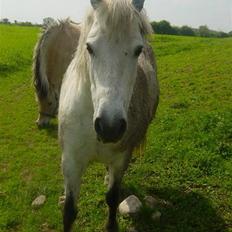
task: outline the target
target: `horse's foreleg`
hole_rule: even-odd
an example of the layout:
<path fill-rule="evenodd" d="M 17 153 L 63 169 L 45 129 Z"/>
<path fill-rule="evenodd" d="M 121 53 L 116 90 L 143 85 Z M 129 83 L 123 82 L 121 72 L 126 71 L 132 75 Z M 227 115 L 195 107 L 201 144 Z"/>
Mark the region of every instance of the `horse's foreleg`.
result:
<path fill-rule="evenodd" d="M 118 166 L 109 166 L 109 178 L 108 191 L 106 195 L 106 201 L 108 205 L 109 208 L 108 219 L 106 227 L 106 231 L 109 232 L 118 232 L 118 226 L 116 217 L 117 215 L 117 211 L 119 203 L 120 191 L 123 175 L 128 165 L 129 161 L 129 156 L 128 159 L 123 162 Z"/>
<path fill-rule="evenodd" d="M 75 159 L 70 156 L 65 157 L 65 153 L 63 156 L 62 165 L 64 177 L 65 185 L 65 199 L 63 217 L 64 232 L 70 232 L 77 215 L 77 207 L 76 207 L 79 194 L 80 191 L 81 177 L 83 173 L 85 166 L 86 165 L 82 164 Z"/>
<path fill-rule="evenodd" d="M 110 188 L 106 195 L 106 201 L 108 205 L 109 208 L 108 219 L 106 227 L 106 231 L 109 232 L 118 232 L 118 226 L 116 218 L 117 210 L 119 202 L 119 198 L 120 188 L 121 181 L 118 180 L 113 183 L 113 184 Z"/>
<path fill-rule="evenodd" d="M 64 232 L 70 232 L 73 224 L 76 218 L 77 212 L 75 201 L 75 199 L 74 195 L 72 191 L 68 192 L 70 193 L 66 193 L 65 203 L 64 205 L 63 220 Z"/>

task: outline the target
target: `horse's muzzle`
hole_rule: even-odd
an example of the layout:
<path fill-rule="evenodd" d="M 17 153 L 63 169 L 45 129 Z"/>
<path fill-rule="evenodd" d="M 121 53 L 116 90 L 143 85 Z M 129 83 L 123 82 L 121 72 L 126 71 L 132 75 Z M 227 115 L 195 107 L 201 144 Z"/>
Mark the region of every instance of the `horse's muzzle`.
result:
<path fill-rule="evenodd" d="M 116 143 L 121 139 L 125 132 L 127 127 L 127 123 L 125 119 L 121 118 L 115 118 L 110 124 L 104 116 L 103 116 L 95 119 L 94 125 L 96 133 L 97 133 L 98 139 L 104 143 Z"/>

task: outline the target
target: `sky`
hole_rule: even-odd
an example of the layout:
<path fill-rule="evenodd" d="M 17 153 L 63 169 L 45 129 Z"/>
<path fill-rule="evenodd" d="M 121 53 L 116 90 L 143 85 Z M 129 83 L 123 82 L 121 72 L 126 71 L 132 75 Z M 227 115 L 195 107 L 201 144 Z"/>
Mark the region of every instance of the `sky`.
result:
<path fill-rule="evenodd" d="M 232 0 L 145 0 L 145 8 L 151 21 L 168 20 L 171 24 L 179 26 L 186 25 L 194 27 L 198 27 L 201 25 L 207 25 L 209 28 L 227 32 L 232 31 Z M 41 23 L 43 18 L 48 17 L 52 17 L 58 19 L 69 17 L 75 21 L 81 21 L 87 9 L 90 5 L 90 0 L 0 0 L 0 18 L 8 18 L 12 21 L 16 20 L 19 21 L 30 21 L 34 23 Z"/>

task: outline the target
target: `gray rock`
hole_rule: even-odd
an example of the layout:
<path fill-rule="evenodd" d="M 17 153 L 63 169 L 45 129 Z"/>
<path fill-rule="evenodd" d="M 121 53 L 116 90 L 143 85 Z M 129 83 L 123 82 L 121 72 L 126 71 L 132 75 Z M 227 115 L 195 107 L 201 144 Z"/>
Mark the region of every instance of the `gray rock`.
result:
<path fill-rule="evenodd" d="M 144 199 L 145 205 L 150 208 L 153 209 L 159 206 L 164 207 L 173 207 L 173 204 L 171 202 L 158 198 L 160 197 L 154 196 L 156 197 L 150 196 L 146 196 Z"/>
<path fill-rule="evenodd" d="M 109 182 L 109 175 L 107 174 L 104 179 L 104 185 L 107 186 L 108 186 Z"/>
<path fill-rule="evenodd" d="M 119 206 L 119 210 L 120 214 L 124 215 L 135 214 L 139 212 L 142 206 L 142 204 L 140 200 L 134 195 L 131 195 L 122 202 L 121 202 Z"/>
<path fill-rule="evenodd" d="M 65 200 L 65 196 L 64 195 L 59 197 L 58 205 L 60 206 L 64 206 Z"/>
<path fill-rule="evenodd" d="M 46 222 L 47 223 L 43 223 L 41 226 L 41 230 L 39 231 L 44 232 L 57 232 L 55 230 L 51 229 L 51 226 Z"/>
<path fill-rule="evenodd" d="M 154 209 L 155 208 L 159 205 L 160 201 L 160 199 L 155 198 L 151 196 L 146 196 L 144 199 L 145 205 L 150 208 Z"/>
<path fill-rule="evenodd" d="M 43 223 L 41 227 L 42 231 L 43 232 L 47 232 L 49 230 L 49 226 L 48 223 Z"/>
<path fill-rule="evenodd" d="M 132 228 L 129 228 L 128 232 L 138 232 L 134 227 L 130 227 Z"/>
<path fill-rule="evenodd" d="M 153 213 L 152 216 L 152 220 L 156 222 L 160 222 L 161 216 L 162 215 L 160 211 L 157 211 Z"/>
<path fill-rule="evenodd" d="M 32 203 L 32 207 L 36 209 L 39 208 L 45 204 L 46 200 L 46 196 L 45 195 L 41 195 L 37 197 Z"/>
<path fill-rule="evenodd" d="M 170 208 L 174 207 L 172 203 L 169 201 L 163 200 L 162 203 L 163 206 L 169 208 Z"/>

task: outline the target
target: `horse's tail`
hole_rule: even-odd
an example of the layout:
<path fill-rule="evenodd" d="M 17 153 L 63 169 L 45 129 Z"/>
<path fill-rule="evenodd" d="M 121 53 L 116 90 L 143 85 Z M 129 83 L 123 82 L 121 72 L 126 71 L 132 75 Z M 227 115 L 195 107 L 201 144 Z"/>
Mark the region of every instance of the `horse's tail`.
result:
<path fill-rule="evenodd" d="M 47 56 L 49 45 L 50 38 L 52 33 L 52 28 L 56 27 L 58 23 L 54 22 L 44 25 L 43 28 L 42 34 L 39 39 L 36 45 L 34 50 L 33 63 L 33 82 L 36 92 L 38 98 L 41 99 L 46 98 L 48 94 L 49 88 L 49 83 L 47 75 Z"/>
<path fill-rule="evenodd" d="M 69 64 L 71 60 L 73 54 L 78 46 L 78 42 L 80 34 L 80 30 L 79 25 L 68 19 L 57 21 L 52 21 L 43 26 L 43 30 L 34 50 L 33 63 L 33 82 L 36 92 L 38 99 L 42 99 L 46 98 L 50 91 L 54 91 L 53 86 L 52 88 L 51 82 L 54 79 L 50 72 L 51 67 L 49 67 L 50 62 L 51 58 L 49 58 L 51 54 L 51 48 L 55 47 L 54 42 L 59 42 L 59 38 L 64 34 L 66 39 L 68 39 L 67 43 L 71 42 L 70 46 L 63 46 L 67 49 L 66 53 L 69 53 L 68 56 L 63 54 L 57 54 L 65 60 L 65 61 L 61 68 L 62 72 L 61 75 L 63 75 L 66 70 L 66 63 Z M 61 78 L 57 77 L 57 82 L 59 82 Z M 78 38 L 75 41 L 70 38 Z"/>

